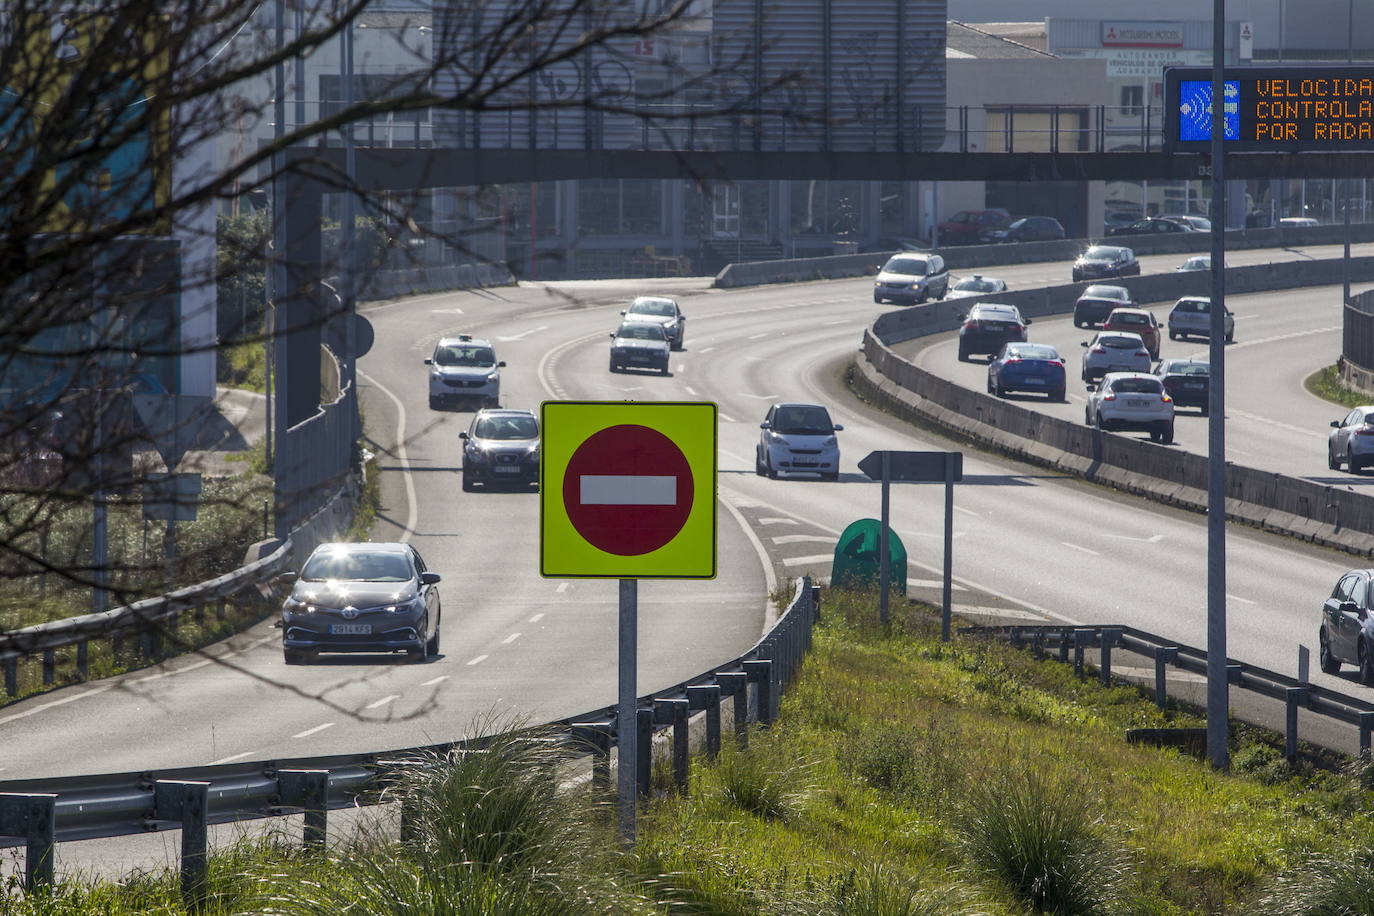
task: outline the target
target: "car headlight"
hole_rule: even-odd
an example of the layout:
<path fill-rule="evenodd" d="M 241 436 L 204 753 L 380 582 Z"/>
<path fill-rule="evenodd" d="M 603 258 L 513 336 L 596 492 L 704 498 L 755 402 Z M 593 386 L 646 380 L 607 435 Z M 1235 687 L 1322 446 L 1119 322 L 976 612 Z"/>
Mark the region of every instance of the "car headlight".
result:
<path fill-rule="evenodd" d="M 832 447 L 837 445 L 837 437 L 832 436 L 823 441 L 823 446 L 828 447 Z"/>
<path fill-rule="evenodd" d="M 288 596 L 283 603 L 282 610 L 285 612 L 292 612 L 301 611 L 305 609 L 307 605 L 302 601 L 292 596 Z"/>
<path fill-rule="evenodd" d="M 392 605 L 386 606 L 385 610 L 392 613 L 417 612 L 423 609 L 424 602 L 418 595 L 409 600 Z"/>
<path fill-rule="evenodd" d="M 486 381 L 495 381 L 499 379 L 499 372 L 493 371 L 486 376 Z"/>
<path fill-rule="evenodd" d="M 771 443 L 782 444 L 786 442 L 785 437 L 778 433 L 773 431 L 769 431 L 768 438 Z"/>

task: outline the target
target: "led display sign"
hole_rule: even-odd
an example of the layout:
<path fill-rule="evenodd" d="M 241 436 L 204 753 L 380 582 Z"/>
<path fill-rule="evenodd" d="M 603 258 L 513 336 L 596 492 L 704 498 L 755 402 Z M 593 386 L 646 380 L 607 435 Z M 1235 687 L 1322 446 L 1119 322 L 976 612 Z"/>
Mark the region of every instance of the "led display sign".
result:
<path fill-rule="evenodd" d="M 1286 66 L 1280 67 L 1226 68 L 1224 76 L 1224 137 L 1228 151 L 1263 152 L 1349 151 L 1374 150 L 1374 67 Z M 1165 150 L 1207 152 L 1212 138 L 1212 88 L 1210 68 L 1173 68 L 1166 70 Z"/>

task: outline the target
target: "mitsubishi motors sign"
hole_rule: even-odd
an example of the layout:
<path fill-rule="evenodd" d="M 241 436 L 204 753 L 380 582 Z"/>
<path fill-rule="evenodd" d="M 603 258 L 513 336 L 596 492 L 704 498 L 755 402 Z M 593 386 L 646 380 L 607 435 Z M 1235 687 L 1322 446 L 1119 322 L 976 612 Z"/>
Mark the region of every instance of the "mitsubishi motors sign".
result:
<path fill-rule="evenodd" d="M 1102 35 L 1101 46 L 1106 47 L 1161 48 L 1181 48 L 1185 45 L 1184 28 L 1182 23 L 1152 22 L 1103 21 L 1102 26 Z"/>

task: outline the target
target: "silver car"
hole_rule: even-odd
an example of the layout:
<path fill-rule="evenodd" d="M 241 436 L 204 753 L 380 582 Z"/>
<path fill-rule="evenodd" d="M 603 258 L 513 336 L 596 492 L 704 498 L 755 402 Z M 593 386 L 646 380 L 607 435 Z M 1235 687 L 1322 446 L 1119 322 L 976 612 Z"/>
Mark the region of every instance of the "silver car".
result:
<path fill-rule="evenodd" d="M 1359 473 L 1367 464 L 1374 464 L 1374 406 L 1360 406 L 1353 409 L 1341 420 L 1332 421 L 1328 441 L 1328 468 L 1339 469 L 1343 463 L 1351 474 Z"/>
<path fill-rule="evenodd" d="M 500 368 L 506 365 L 504 361 L 497 361 L 492 345 L 488 341 L 474 338 L 467 334 L 452 338 L 441 338 L 432 356 L 423 362 L 431 367 L 429 378 L 429 405 L 431 409 L 441 409 L 445 404 L 465 399 L 475 399 L 481 404 L 494 407 L 499 404 L 500 390 Z"/>
<path fill-rule="evenodd" d="M 997 278 L 975 275 L 961 279 L 955 283 L 948 293 L 948 298 L 956 298 L 1004 292 L 1009 288 L 1006 281 Z"/>
<path fill-rule="evenodd" d="M 1174 403 L 1158 377 L 1142 373 L 1108 373 L 1089 398 L 1085 410 L 1085 424 L 1097 426 L 1105 431 L 1132 430 L 1148 432 L 1154 441 L 1171 444 L 1174 436 Z"/>
<path fill-rule="evenodd" d="M 662 324 L 656 321 L 625 320 L 611 336 L 609 368 L 612 373 L 629 367 L 654 369 L 664 376 L 669 373 L 670 346 Z"/>
<path fill-rule="evenodd" d="M 681 350 L 684 345 L 686 316 L 682 312 L 676 300 L 667 297 L 649 296 L 642 296 L 634 299 L 629 308 L 619 313 L 628 321 L 653 321 L 659 323 L 663 328 L 672 350 Z"/>
<path fill-rule="evenodd" d="M 1211 305 L 1209 297 L 1187 296 L 1178 300 L 1170 312 L 1167 321 L 1169 339 L 1173 340 L 1192 336 L 1210 338 L 1211 326 Z M 1228 308 L 1223 320 L 1225 343 L 1234 342 L 1234 317 Z"/>
<path fill-rule="evenodd" d="M 762 431 L 756 451 L 756 474 L 773 478 L 799 473 L 817 474 L 824 480 L 837 480 L 840 455 L 836 432 L 843 430 L 843 425 L 834 424 L 825 408 L 815 404 L 781 403 L 770 407 L 760 427 Z"/>
<path fill-rule="evenodd" d="M 874 303 L 880 303 L 887 300 L 897 303 L 914 304 L 924 303 L 932 294 L 941 299 L 947 295 L 950 281 L 949 274 L 942 256 L 937 254 L 916 252 L 903 252 L 895 255 L 886 263 L 875 280 L 873 293 Z"/>
<path fill-rule="evenodd" d="M 1151 356 L 1141 336 L 1131 332 L 1098 332 L 1091 341 L 1080 343 L 1086 349 L 1083 355 L 1081 367 L 1081 378 L 1089 387 L 1109 372 L 1149 372 L 1151 365 Z"/>

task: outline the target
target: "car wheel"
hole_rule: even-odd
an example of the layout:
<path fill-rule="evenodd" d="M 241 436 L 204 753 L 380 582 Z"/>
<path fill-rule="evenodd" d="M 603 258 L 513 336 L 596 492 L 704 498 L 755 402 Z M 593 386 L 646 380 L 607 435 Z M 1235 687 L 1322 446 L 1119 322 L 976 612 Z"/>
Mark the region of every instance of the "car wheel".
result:
<path fill-rule="evenodd" d="M 1328 469 L 1337 470 L 1340 468 L 1340 461 L 1336 456 L 1333 449 L 1328 446 Z"/>
<path fill-rule="evenodd" d="M 1007 389 L 1002 386 L 999 381 L 994 387 L 994 393 L 996 397 L 1001 398 L 1006 397 Z"/>
<path fill-rule="evenodd" d="M 426 650 L 425 645 L 422 641 L 417 647 L 407 649 L 405 655 L 407 663 L 420 663 L 426 661 Z"/>
<path fill-rule="evenodd" d="M 485 406 L 492 408 L 499 408 L 499 396 L 493 396 L 485 399 Z"/>
<path fill-rule="evenodd" d="M 1357 659 L 1360 683 L 1369 686 L 1374 686 L 1374 657 L 1371 656 L 1367 642 L 1362 638 L 1358 646 Z"/>
<path fill-rule="evenodd" d="M 286 665 L 301 665 L 306 664 L 309 660 L 309 653 L 301 650 L 284 649 L 284 661 Z"/>
<path fill-rule="evenodd" d="M 1341 665 L 1340 660 L 1333 655 L 1329 643 L 1329 638 L 1324 626 L 1319 631 L 1319 662 L 1321 670 L 1328 674 L 1335 674 L 1339 672 Z"/>
<path fill-rule="evenodd" d="M 664 376 L 668 376 L 670 371 L 669 365 L 666 361 L 660 368 L 659 373 Z"/>
<path fill-rule="evenodd" d="M 429 408 L 432 410 L 438 410 L 442 408 L 443 404 L 442 399 L 433 395 L 429 395 Z"/>
<path fill-rule="evenodd" d="M 1347 470 L 1352 474 L 1359 474 L 1363 468 L 1361 461 L 1354 456 L 1352 452 L 1348 451 L 1346 458 Z"/>
<path fill-rule="evenodd" d="M 1226 333 L 1226 334 L 1224 339 L 1225 343 L 1234 343 L 1234 331 Z"/>
<path fill-rule="evenodd" d="M 969 357 L 969 351 L 961 344 L 958 350 L 958 361 L 968 361 Z"/>
<path fill-rule="evenodd" d="M 821 473 L 821 480 L 829 482 L 836 482 L 838 479 L 838 471 L 834 472 Z"/>
<path fill-rule="evenodd" d="M 880 304 L 884 302 L 884 298 L 875 293 L 873 297 L 873 301 L 877 304 Z"/>
<path fill-rule="evenodd" d="M 1094 424 L 1094 417 L 1090 407 L 1085 407 L 1084 420 L 1085 425 L 1092 427 Z"/>
<path fill-rule="evenodd" d="M 461 487 L 464 492 L 473 492 L 475 484 L 474 481 L 470 479 L 468 473 L 464 470 L 461 476 Z"/>
<path fill-rule="evenodd" d="M 434 630 L 426 644 L 426 655 L 431 658 L 438 655 L 440 651 L 440 621 L 435 624 Z"/>
<path fill-rule="evenodd" d="M 1174 426 L 1171 421 L 1161 428 L 1160 439 L 1163 444 L 1172 444 L 1174 440 Z"/>
<path fill-rule="evenodd" d="M 771 479 L 778 479 L 778 473 L 771 463 L 771 454 L 765 458 L 765 472 L 767 477 Z"/>
<path fill-rule="evenodd" d="M 1173 330 L 1169 330 L 1168 336 L 1171 341 L 1179 339 L 1179 334 Z"/>
<path fill-rule="evenodd" d="M 755 473 L 759 476 L 767 476 L 767 469 L 758 449 L 756 449 L 756 462 Z"/>
<path fill-rule="evenodd" d="M 917 297 L 913 297 L 913 304 L 918 305 L 923 304 L 927 301 L 929 294 L 929 288 L 923 288 Z"/>
<path fill-rule="evenodd" d="M 1052 401 L 1061 403 L 1067 400 L 1066 390 L 1063 387 L 1050 393 L 1049 399 Z"/>
<path fill-rule="evenodd" d="M 1209 408 L 1207 405 L 1203 405 L 1199 408 L 1200 410 L 1200 415 L 1204 417 L 1209 416 Z"/>
<path fill-rule="evenodd" d="M 1083 321 L 1079 316 L 1075 315 L 1073 319 L 1073 325 L 1075 328 L 1079 328 L 1083 327 Z"/>
<path fill-rule="evenodd" d="M 609 372 L 614 373 L 619 372 L 619 367 L 613 360 L 609 364 Z"/>

